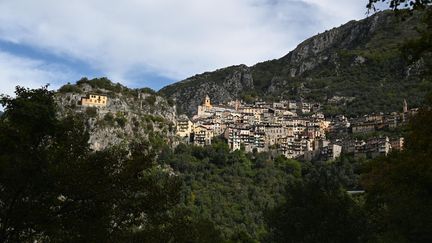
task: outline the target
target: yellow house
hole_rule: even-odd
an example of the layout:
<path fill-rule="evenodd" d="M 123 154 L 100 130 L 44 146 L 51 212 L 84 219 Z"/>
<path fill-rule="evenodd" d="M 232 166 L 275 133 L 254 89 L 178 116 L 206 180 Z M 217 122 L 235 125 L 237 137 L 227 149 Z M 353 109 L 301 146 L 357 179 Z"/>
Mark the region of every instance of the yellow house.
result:
<path fill-rule="evenodd" d="M 213 139 L 214 135 L 213 130 L 210 128 L 206 126 L 202 125 L 197 125 L 199 126 L 194 127 L 194 144 L 199 146 L 210 145 L 211 145 L 211 140 Z"/>
<path fill-rule="evenodd" d="M 101 106 L 103 107 L 107 105 L 108 98 L 106 97 L 108 96 L 103 95 L 89 94 L 91 95 L 87 95 L 87 97 L 82 97 L 81 100 L 81 105 L 86 106 Z"/>
<path fill-rule="evenodd" d="M 178 120 L 177 129 L 177 135 L 181 137 L 189 137 L 190 135 L 193 131 L 193 123 L 188 119 L 180 119 Z"/>

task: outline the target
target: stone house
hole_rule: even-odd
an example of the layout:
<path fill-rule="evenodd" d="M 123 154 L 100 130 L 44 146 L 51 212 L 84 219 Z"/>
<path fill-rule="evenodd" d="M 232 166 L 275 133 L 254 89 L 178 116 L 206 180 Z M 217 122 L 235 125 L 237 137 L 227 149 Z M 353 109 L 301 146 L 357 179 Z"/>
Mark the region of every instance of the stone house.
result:
<path fill-rule="evenodd" d="M 103 107 L 107 106 L 108 99 L 107 96 L 103 95 L 94 94 L 90 94 L 86 96 L 88 97 L 82 97 L 80 103 L 82 106 L 99 107 Z"/>

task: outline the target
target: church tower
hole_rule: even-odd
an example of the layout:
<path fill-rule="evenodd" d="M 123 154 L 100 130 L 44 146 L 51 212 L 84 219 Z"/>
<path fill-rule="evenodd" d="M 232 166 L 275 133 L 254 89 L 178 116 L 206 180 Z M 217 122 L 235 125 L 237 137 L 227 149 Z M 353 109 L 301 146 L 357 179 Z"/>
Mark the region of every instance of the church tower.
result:
<path fill-rule="evenodd" d="M 236 98 L 235 105 L 235 110 L 239 110 L 240 105 L 240 101 L 237 99 Z"/>
<path fill-rule="evenodd" d="M 407 113 L 408 111 L 408 107 L 406 99 L 404 99 L 403 106 L 403 113 Z"/>
<path fill-rule="evenodd" d="M 212 108 L 211 101 L 210 102 L 210 98 L 207 94 L 204 101 L 204 107 L 208 108 Z"/>

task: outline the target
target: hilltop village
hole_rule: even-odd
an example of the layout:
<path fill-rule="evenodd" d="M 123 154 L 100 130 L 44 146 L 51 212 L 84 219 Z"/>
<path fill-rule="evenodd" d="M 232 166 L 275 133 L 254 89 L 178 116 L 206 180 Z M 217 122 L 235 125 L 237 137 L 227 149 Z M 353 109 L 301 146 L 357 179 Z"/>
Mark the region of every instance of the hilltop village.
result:
<path fill-rule="evenodd" d="M 356 118 L 349 118 L 343 115 L 332 117 L 325 117 L 321 110 L 321 104 L 303 101 L 284 100 L 277 102 L 271 102 L 257 101 L 252 104 L 248 104 L 239 100 L 231 101 L 225 104 L 213 105 L 208 94 L 203 100 L 202 105 L 198 105 L 198 112 L 190 119 L 182 114 L 177 120 L 176 135 L 181 138 L 181 142 L 202 146 L 210 145 L 215 138 L 220 138 L 225 140 L 232 151 L 243 149 L 247 152 L 261 152 L 270 151 L 278 154 L 282 154 L 288 158 L 309 161 L 319 160 L 323 161 L 334 160 L 344 154 L 350 154 L 357 158 L 374 158 L 381 155 L 387 155 L 391 150 L 403 150 L 404 138 L 396 131 L 417 113 L 418 109 L 409 109 L 406 100 L 402 105 L 402 112 L 393 112 L 389 114 L 371 114 Z M 104 95 L 89 94 L 85 97 L 81 97 L 80 104 L 84 107 L 94 107 L 105 108 L 108 103 L 108 98 Z"/>
<path fill-rule="evenodd" d="M 273 151 L 286 157 L 309 161 L 314 160 L 334 160 L 343 153 L 353 155 L 358 158 L 372 158 L 382 155 L 387 155 L 391 150 L 403 150 L 404 139 L 393 132 L 408 121 L 419 109 L 408 109 L 407 103 L 404 99 L 403 112 L 393 112 L 389 114 L 373 114 L 351 119 L 341 115 L 331 118 L 326 118 L 320 110 L 321 104 L 301 101 L 259 102 L 252 104 L 247 104 L 238 100 L 229 102 L 227 104 L 213 105 L 208 94 L 204 99 L 202 105 L 198 106 L 198 112 L 191 120 L 184 116 L 179 117 L 177 128 L 177 134 L 187 143 L 192 143 L 199 146 L 211 145 L 213 139 L 217 137 L 224 138 L 232 151 L 242 149 L 248 152 L 254 152 Z"/>

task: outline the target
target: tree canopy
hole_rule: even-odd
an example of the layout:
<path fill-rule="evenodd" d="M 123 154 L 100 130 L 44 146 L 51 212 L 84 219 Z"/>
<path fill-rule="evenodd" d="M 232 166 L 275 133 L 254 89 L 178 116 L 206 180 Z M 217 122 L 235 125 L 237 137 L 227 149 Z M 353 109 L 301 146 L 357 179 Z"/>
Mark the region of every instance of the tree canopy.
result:
<path fill-rule="evenodd" d="M 53 93 L 45 87 L 33 90 L 17 87 L 16 98 L 2 96 L 0 102 L 5 108 L 5 113 L 0 119 L 0 213 L 0 242 L 25 242 L 29 241 L 60 242 L 111 242 L 137 240 L 141 242 L 196 241 L 192 236 L 185 240 L 186 231 L 201 230 L 206 226 L 206 233 L 195 233 L 198 240 L 207 235 L 217 240 L 218 231 L 211 231 L 212 224 L 206 221 L 189 219 L 190 212 L 179 207 L 181 181 L 172 171 L 156 163 L 157 152 L 156 145 L 143 142 L 132 145 L 132 150 L 116 147 L 95 153 L 89 149 L 87 131 L 82 117 L 71 115 L 61 119 L 57 117 Z"/>
<path fill-rule="evenodd" d="M 402 8 L 420 9 L 424 8 L 432 3 L 432 0 L 369 0 L 368 5 L 367 3 L 367 8 L 375 10 L 375 4 L 381 2 L 385 2 L 392 9 L 396 10 Z"/>

